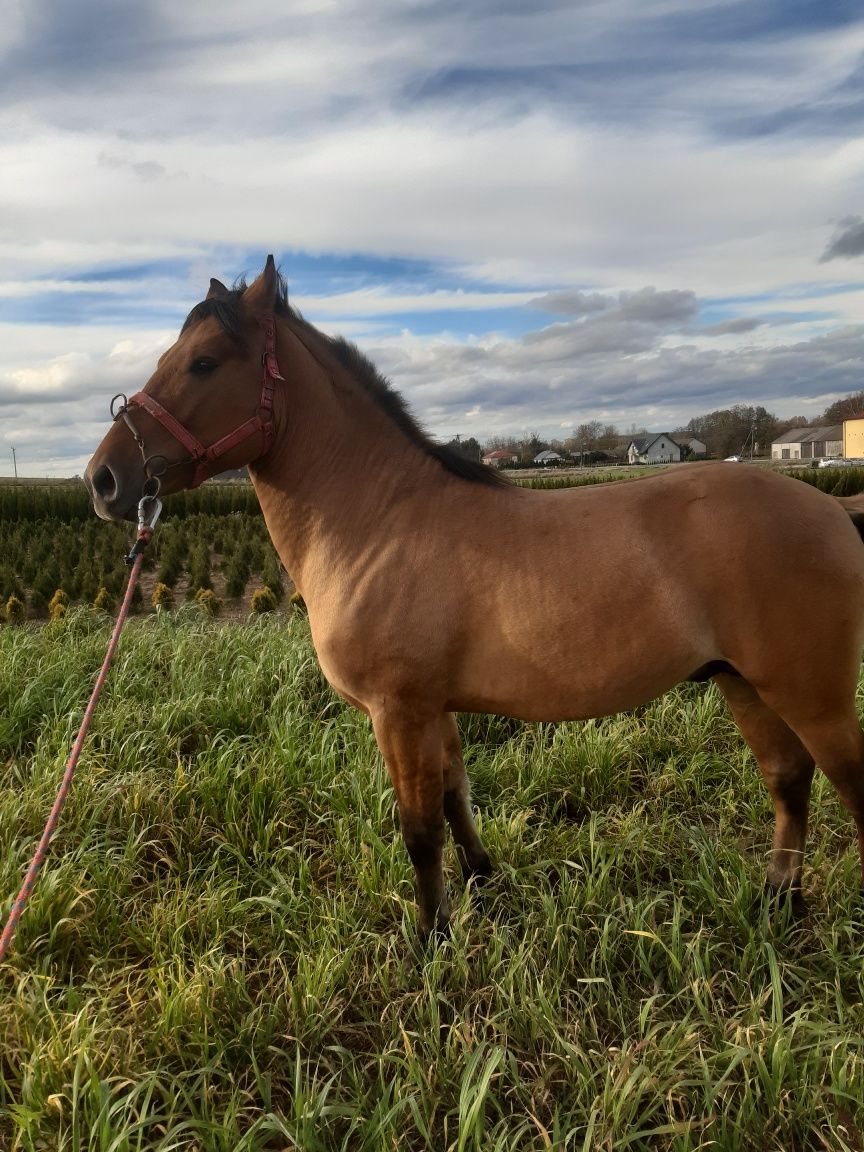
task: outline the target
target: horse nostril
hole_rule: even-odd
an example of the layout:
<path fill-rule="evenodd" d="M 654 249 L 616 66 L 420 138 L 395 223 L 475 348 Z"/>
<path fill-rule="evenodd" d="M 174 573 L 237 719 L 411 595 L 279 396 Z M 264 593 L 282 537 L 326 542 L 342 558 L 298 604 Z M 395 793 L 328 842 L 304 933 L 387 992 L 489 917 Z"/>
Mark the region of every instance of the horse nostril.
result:
<path fill-rule="evenodd" d="M 104 500 L 109 501 L 114 498 L 117 492 L 117 486 L 115 477 L 111 469 L 106 465 L 100 465 L 95 471 L 91 478 L 91 482 L 94 493 Z"/>

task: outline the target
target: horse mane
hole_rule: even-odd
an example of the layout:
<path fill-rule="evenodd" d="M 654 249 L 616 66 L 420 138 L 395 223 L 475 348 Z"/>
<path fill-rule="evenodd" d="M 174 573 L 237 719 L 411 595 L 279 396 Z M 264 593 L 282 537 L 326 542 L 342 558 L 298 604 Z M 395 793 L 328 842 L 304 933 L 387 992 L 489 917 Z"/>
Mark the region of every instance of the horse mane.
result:
<path fill-rule="evenodd" d="M 450 473 L 464 480 L 490 486 L 508 486 L 511 482 L 491 467 L 462 456 L 454 450 L 431 439 L 411 413 L 403 397 L 355 344 L 340 336 L 331 337 L 321 332 L 303 317 L 299 310 L 289 304 L 287 282 L 279 273 L 274 313 L 297 324 L 319 341 L 365 390 L 370 397 L 410 441 L 439 463 Z M 241 302 L 247 287 L 245 279 L 241 277 L 226 294 L 213 296 L 195 305 L 184 322 L 181 333 L 194 324 L 213 316 L 228 335 L 241 342 L 244 337 L 244 319 Z"/>

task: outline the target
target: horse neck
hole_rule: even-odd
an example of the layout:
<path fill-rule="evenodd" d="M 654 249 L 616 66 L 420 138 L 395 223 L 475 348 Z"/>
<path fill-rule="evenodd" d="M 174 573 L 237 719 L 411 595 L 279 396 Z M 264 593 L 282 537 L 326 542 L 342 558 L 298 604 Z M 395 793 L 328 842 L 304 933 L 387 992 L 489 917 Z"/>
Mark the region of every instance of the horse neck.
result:
<path fill-rule="evenodd" d="M 397 427 L 350 371 L 337 362 L 314 332 L 301 338 L 287 320 L 279 324 L 279 362 L 286 383 L 278 384 L 275 405 L 276 435 L 266 458 L 249 469 L 270 536 L 290 576 L 307 600 L 314 585 L 341 580 L 388 538 L 393 512 L 406 513 L 414 501 L 426 503 L 447 479 L 443 469 Z"/>

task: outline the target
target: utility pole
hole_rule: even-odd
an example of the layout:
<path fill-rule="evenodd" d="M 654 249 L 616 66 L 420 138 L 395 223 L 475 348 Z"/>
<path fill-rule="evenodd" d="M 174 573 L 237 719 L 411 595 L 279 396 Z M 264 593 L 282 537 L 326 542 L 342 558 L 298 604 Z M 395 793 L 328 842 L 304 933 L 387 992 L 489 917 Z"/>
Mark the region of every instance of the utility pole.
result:
<path fill-rule="evenodd" d="M 13 463 L 14 475 L 16 483 L 18 479 L 17 469 L 16 452 L 14 447 L 11 448 L 13 459 Z"/>

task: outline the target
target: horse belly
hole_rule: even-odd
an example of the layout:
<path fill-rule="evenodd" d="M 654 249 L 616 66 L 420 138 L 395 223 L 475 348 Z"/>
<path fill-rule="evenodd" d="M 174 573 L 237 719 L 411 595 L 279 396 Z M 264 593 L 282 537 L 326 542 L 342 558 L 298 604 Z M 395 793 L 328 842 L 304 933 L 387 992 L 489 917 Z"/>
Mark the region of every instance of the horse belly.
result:
<path fill-rule="evenodd" d="M 698 667 L 695 661 L 668 660 L 648 668 L 626 666 L 618 662 L 572 664 L 562 667 L 547 667 L 530 671 L 524 669 L 499 671 L 484 684 L 460 686 L 446 703 L 448 711 L 489 712 L 512 716 L 527 721 L 549 721 L 579 720 L 614 714 L 637 707 L 660 695 L 685 679 Z"/>
<path fill-rule="evenodd" d="M 528 612 L 524 597 L 516 597 L 517 615 L 502 615 L 496 627 L 480 627 L 458 655 L 449 710 L 498 712 L 528 720 L 582 719 L 615 713 L 642 705 L 685 679 L 716 655 L 711 625 L 699 603 L 686 603 L 670 582 L 657 589 L 654 595 L 620 577 L 616 582 L 581 588 L 578 600 L 571 596 L 569 611 L 562 610 L 569 598 L 559 593 Z"/>

